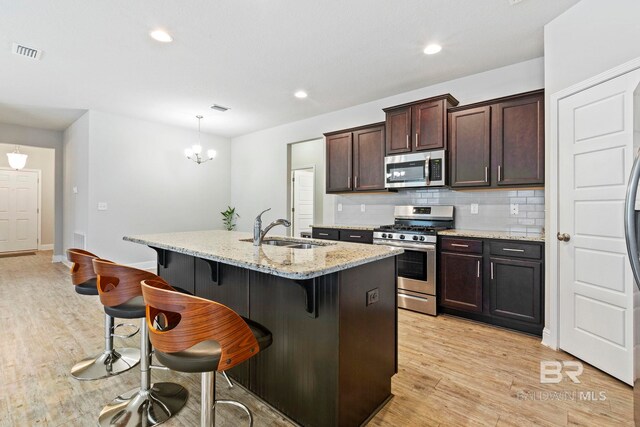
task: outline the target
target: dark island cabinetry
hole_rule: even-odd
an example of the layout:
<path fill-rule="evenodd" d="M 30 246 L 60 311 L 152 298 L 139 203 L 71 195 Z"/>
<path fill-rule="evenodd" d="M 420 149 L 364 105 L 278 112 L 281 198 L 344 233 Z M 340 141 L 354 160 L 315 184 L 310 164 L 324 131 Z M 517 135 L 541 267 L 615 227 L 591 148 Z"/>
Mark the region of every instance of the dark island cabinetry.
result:
<path fill-rule="evenodd" d="M 461 316 L 541 336 L 544 325 L 544 285 L 543 244 L 538 242 L 466 238 L 442 237 L 440 241 L 440 256 L 439 305 L 442 312 Z"/>

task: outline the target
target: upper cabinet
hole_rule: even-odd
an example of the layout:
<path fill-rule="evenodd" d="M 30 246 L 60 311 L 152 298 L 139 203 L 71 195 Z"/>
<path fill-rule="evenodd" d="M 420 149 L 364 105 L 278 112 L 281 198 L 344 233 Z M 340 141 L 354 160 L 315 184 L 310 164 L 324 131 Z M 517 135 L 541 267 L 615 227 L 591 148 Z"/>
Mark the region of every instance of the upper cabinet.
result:
<path fill-rule="evenodd" d="M 447 109 L 457 105 L 458 101 L 449 94 L 384 109 L 386 116 L 386 155 L 406 153 L 418 151 L 440 149 L 445 148 L 447 139 Z"/>
<path fill-rule="evenodd" d="M 462 107 L 454 108 L 449 111 L 449 142 L 451 161 L 451 187 L 494 187 L 544 184 L 544 91 L 540 90 Z"/>
<path fill-rule="evenodd" d="M 325 134 L 326 142 L 326 193 L 357 191 L 379 191 L 385 189 L 384 169 L 385 141 L 385 126 L 383 122 L 374 124 Z"/>

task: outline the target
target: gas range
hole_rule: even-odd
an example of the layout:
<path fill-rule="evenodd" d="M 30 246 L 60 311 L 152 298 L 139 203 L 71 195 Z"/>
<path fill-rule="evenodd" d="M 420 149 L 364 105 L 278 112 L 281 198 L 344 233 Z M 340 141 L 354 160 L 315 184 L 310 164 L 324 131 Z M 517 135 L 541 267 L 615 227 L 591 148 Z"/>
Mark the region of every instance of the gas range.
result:
<path fill-rule="evenodd" d="M 437 231 L 446 229 L 453 228 L 454 214 L 454 206 L 396 206 L 394 212 L 394 224 L 390 225 L 385 225 L 374 229 L 374 244 L 392 244 L 396 246 L 400 246 L 404 244 L 411 246 L 418 244 L 435 244 L 437 241 Z"/>

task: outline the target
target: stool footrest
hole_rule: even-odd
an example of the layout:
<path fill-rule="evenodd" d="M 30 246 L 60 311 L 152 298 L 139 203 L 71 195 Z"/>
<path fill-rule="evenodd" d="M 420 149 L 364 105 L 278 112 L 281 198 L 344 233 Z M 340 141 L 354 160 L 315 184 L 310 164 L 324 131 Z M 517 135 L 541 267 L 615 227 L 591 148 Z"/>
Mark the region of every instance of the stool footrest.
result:
<path fill-rule="evenodd" d="M 125 323 L 121 323 L 114 326 L 113 331 L 115 332 L 116 329 L 120 327 L 128 326 L 136 328 L 135 331 L 130 334 L 126 335 L 121 335 L 113 333 L 110 336 L 124 339 L 130 338 L 134 336 L 138 333 L 140 329 L 137 325 L 133 324 Z"/>

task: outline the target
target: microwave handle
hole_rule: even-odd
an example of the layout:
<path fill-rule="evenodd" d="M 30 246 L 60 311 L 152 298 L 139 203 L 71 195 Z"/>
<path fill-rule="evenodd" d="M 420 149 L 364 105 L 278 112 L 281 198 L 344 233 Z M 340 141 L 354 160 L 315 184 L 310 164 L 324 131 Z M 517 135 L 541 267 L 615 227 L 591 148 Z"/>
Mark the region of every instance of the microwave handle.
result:
<path fill-rule="evenodd" d="M 428 183 L 430 180 L 430 156 L 427 156 L 425 163 L 425 174 L 426 182 Z"/>

